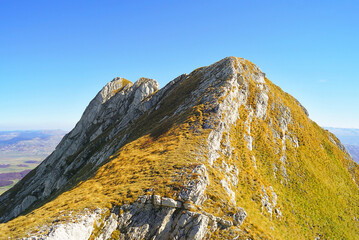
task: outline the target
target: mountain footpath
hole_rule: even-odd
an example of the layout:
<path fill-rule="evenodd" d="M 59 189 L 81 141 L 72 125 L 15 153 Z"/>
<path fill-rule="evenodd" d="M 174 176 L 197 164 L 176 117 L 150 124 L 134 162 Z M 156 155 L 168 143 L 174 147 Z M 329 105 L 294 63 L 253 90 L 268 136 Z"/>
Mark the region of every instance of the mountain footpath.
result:
<path fill-rule="evenodd" d="M 311 121 L 305 108 L 294 98 L 272 83 L 256 65 L 242 58 L 229 57 L 209 66 L 196 69 L 191 73 L 181 75 L 160 89 L 158 83 L 152 79 L 142 78 L 134 83 L 122 78 L 116 78 L 105 86 L 89 104 L 75 128 L 63 138 L 53 153 L 12 188 L 0 196 L 0 233 L 1 238 L 46 239 L 356 239 L 359 234 L 359 168 L 336 137 Z"/>

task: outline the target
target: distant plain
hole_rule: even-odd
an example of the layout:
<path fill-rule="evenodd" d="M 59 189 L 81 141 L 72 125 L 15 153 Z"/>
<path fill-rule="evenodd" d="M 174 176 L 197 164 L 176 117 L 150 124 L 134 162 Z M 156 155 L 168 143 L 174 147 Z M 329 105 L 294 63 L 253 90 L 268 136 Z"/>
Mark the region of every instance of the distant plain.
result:
<path fill-rule="evenodd" d="M 0 131 L 0 195 L 16 184 L 24 174 L 33 169 L 53 151 L 66 132 L 61 130 L 48 130 L 44 131 L 39 130 L 35 131 Z"/>

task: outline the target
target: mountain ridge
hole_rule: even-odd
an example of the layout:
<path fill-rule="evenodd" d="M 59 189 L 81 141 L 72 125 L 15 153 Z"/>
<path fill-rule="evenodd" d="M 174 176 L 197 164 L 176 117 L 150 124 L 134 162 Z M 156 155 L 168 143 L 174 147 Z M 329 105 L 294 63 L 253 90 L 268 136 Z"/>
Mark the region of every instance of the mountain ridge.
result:
<path fill-rule="evenodd" d="M 355 227 L 358 211 L 354 204 L 358 196 L 358 165 L 353 163 L 336 137 L 318 126 L 308 118 L 308 112 L 297 100 L 270 82 L 256 65 L 244 59 L 229 57 L 216 63 L 179 76 L 161 89 L 154 80 L 142 78 L 133 84 L 121 78 L 116 78 L 103 88 L 90 103 L 76 127 L 66 135 L 54 152 L 32 173 L 0 198 L 1 221 L 7 221 L 23 213 L 28 213 L 0 226 L 2 230 L 17 228 L 21 223 L 33 232 L 49 239 L 55 239 L 63 228 L 74 234 L 80 227 L 83 238 L 106 239 L 110 238 L 141 239 L 183 238 L 187 239 L 248 237 L 271 239 L 291 239 L 313 237 L 345 237 L 350 240 L 359 231 Z M 77 211 L 80 220 L 71 225 L 60 212 L 70 210 Z M 338 220 L 336 204 L 342 206 L 346 213 Z M 335 192 L 354 197 L 344 202 L 336 196 Z M 327 202 L 316 194 L 320 192 L 333 199 L 333 203 Z M 314 206 L 307 200 L 308 195 L 316 203 L 315 211 L 309 211 Z M 28 223 L 25 218 L 35 219 L 40 217 L 44 219 Z M 332 173 L 332 185 L 328 185 L 328 173 Z M 330 221 L 329 227 L 322 221 L 323 216 Z M 25 232 L 11 231 L 14 237 Z M 340 227 L 337 231 L 331 230 L 333 226 Z M 50 229 L 43 226 L 58 226 Z M 292 212 L 301 212 L 298 216 Z"/>

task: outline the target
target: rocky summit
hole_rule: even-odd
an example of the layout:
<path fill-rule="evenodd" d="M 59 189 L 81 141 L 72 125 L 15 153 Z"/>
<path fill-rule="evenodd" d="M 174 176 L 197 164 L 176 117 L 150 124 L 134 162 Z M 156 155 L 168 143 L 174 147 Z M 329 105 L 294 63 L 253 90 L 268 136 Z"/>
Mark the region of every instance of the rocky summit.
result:
<path fill-rule="evenodd" d="M 0 239 L 228 239 L 359 239 L 359 166 L 352 159 L 338 139 L 328 131 L 323 129 L 310 119 L 306 110 L 296 99 L 273 84 L 257 66 L 245 59 L 233 57 L 228 57 L 209 66 L 196 69 L 189 74 L 183 74 L 160 89 L 158 83 L 152 79 L 142 78 L 133 83 L 123 78 L 115 78 L 104 87 L 89 104 L 75 128 L 63 138 L 53 153 L 12 188 L 0 196 Z"/>

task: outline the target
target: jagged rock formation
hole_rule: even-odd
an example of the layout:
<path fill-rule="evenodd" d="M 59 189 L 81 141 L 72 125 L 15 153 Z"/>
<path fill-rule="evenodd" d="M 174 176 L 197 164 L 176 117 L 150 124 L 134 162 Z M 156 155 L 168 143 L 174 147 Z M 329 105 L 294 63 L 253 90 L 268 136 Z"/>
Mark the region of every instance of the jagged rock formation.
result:
<path fill-rule="evenodd" d="M 0 217 L 0 221 L 6 221 L 17 216 L 37 200 L 44 200 L 53 193 L 61 189 L 68 184 L 70 179 L 82 168 L 88 165 L 99 165 L 111 155 L 123 142 L 125 138 L 122 139 L 117 143 L 118 147 L 110 145 L 110 139 L 127 126 L 129 121 L 135 121 L 145 111 L 151 107 L 151 102 L 141 103 L 146 97 L 158 90 L 159 86 L 158 83 L 150 79 L 141 79 L 133 85 L 127 80 L 120 78 L 115 78 L 102 89 L 90 103 L 80 120 L 72 131 L 64 137 L 55 150 L 43 163 L 26 177 L 28 184 L 17 185 L 18 190 L 14 196 L 12 191 L 3 194 L 2 199 L 9 199 L 12 201 L 1 201 L 1 209 L 11 210 L 9 213 Z M 97 137 L 102 133 L 115 124 L 117 125 L 105 136 Z M 96 150 L 102 148 L 100 152 Z"/>
<path fill-rule="evenodd" d="M 90 103 L 77 125 L 60 143 L 54 152 L 41 164 L 13 188 L 0 197 L 0 220 L 5 223 L 0 225 L 0 229 L 4 236 L 49 239 L 213 239 L 297 239 L 322 237 L 352 239 L 359 234 L 358 223 L 359 212 L 358 165 L 353 162 L 337 138 L 311 121 L 305 108 L 295 99 L 270 82 L 257 66 L 244 59 L 229 57 L 211 65 L 180 76 L 161 89 L 155 80 L 142 78 L 133 84 L 123 78 L 116 78 L 105 86 Z M 20 225 L 26 227 L 19 230 Z"/>

